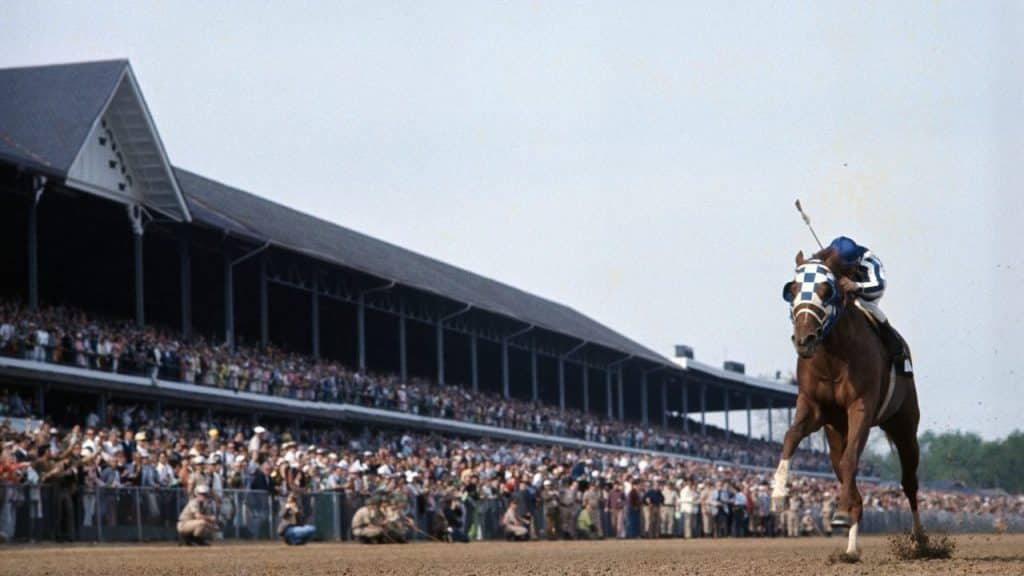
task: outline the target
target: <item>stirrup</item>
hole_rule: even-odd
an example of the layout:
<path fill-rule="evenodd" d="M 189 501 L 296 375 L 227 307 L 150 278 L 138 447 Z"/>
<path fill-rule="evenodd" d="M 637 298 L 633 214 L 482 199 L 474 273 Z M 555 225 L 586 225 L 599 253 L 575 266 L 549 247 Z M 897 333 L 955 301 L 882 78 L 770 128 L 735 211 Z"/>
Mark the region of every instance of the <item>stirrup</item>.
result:
<path fill-rule="evenodd" d="M 913 375 L 913 369 L 912 362 L 909 356 L 904 352 L 893 357 L 892 361 L 896 372 L 899 375 Z"/>

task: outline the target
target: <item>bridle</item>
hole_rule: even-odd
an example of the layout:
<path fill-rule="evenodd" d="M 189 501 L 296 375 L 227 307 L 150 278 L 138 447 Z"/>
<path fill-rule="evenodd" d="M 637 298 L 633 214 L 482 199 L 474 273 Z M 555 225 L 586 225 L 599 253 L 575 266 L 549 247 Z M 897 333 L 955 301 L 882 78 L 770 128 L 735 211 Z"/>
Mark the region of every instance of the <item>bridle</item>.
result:
<path fill-rule="evenodd" d="M 818 338 L 824 338 L 834 325 L 842 309 L 842 301 L 841 292 L 837 284 L 835 276 L 829 268 L 819 260 L 811 259 L 796 267 L 794 281 L 786 285 L 785 298 L 790 304 L 790 312 L 791 320 L 795 323 L 800 316 L 806 314 L 811 315 L 818 323 Z M 830 287 L 829 296 L 824 301 L 818 294 L 818 287 L 824 283 Z M 790 292 L 790 286 L 794 282 L 799 289 L 794 297 Z"/>

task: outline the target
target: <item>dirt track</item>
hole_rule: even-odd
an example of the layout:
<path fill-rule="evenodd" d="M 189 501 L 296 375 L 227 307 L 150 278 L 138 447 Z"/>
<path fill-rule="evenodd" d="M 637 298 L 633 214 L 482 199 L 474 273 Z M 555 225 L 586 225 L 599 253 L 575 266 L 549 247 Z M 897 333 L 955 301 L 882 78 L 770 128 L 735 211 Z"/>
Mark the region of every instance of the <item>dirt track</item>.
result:
<path fill-rule="evenodd" d="M 1006 536 L 957 536 L 954 560 L 938 561 L 898 562 L 891 559 L 887 542 L 881 537 L 862 538 L 863 560 L 858 565 L 830 564 L 829 555 L 840 548 L 840 539 L 685 541 L 615 541 L 568 543 L 477 543 L 466 545 L 417 544 L 402 546 L 364 546 L 352 544 L 315 544 L 300 548 L 288 548 L 282 544 L 218 545 L 207 548 L 178 548 L 170 545 L 80 546 L 65 548 L 50 546 L 0 548 L 0 574 L 25 576 L 66 574 L 107 576 L 148 575 L 212 575 L 260 574 L 316 576 L 329 574 L 448 575 L 509 576 L 513 574 L 546 575 L 550 574 L 627 576 L 657 574 L 757 575 L 838 574 L 1024 574 L 1024 535 Z"/>

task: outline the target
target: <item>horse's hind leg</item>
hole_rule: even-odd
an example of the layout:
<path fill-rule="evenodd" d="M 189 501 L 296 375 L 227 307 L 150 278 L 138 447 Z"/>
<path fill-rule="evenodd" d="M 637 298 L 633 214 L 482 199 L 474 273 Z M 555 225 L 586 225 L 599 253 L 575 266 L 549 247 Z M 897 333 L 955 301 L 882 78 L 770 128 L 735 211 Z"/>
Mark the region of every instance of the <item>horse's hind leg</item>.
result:
<path fill-rule="evenodd" d="M 908 499 L 913 518 L 913 530 L 916 535 L 920 535 L 924 532 L 919 516 L 917 495 L 918 491 L 918 483 L 919 447 L 917 437 L 917 430 L 919 419 L 916 396 L 911 393 L 897 413 L 888 421 L 881 426 L 896 448 L 901 465 L 901 482 L 904 493 Z"/>
<path fill-rule="evenodd" d="M 776 499 L 785 498 L 788 493 L 787 486 L 789 480 L 790 460 L 793 454 L 802 440 L 822 426 L 822 414 L 819 406 L 809 400 L 802 394 L 797 397 L 796 409 L 792 424 L 785 435 L 781 460 L 775 474 L 772 497 Z"/>

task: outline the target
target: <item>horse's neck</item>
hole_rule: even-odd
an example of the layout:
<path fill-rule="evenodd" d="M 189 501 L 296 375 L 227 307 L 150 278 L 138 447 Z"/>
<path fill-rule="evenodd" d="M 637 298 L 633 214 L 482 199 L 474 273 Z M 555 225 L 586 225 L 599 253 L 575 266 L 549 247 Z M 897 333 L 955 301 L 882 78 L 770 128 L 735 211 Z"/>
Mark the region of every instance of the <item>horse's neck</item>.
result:
<path fill-rule="evenodd" d="M 822 343 L 821 350 L 828 361 L 827 366 L 830 371 L 838 371 L 842 365 L 848 361 L 850 351 L 856 347 L 856 336 L 857 330 L 854 324 L 856 320 L 854 310 L 847 308 L 840 313 L 826 338 Z"/>

